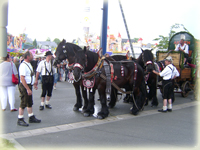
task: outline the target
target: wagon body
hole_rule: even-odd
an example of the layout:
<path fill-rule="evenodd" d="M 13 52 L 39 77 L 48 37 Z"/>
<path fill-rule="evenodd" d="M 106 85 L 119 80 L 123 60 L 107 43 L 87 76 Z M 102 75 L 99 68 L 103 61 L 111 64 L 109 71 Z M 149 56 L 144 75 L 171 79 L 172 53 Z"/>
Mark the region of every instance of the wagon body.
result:
<path fill-rule="evenodd" d="M 173 64 L 177 69 L 179 72 L 180 76 L 175 79 L 175 92 L 181 93 L 183 97 L 187 97 L 189 93 L 194 87 L 195 77 L 196 69 L 194 68 L 185 68 L 184 65 L 184 56 L 183 52 L 175 51 L 174 51 L 176 47 L 179 43 L 180 39 L 184 39 L 186 44 L 188 44 L 189 48 L 189 57 L 193 58 L 192 59 L 192 64 L 196 64 L 197 52 L 197 45 L 198 43 L 190 33 L 184 32 L 179 32 L 172 36 L 172 37 L 169 42 L 168 51 L 159 51 L 156 53 L 157 61 L 159 61 L 164 60 L 167 56 L 171 56 L 173 60 Z"/>

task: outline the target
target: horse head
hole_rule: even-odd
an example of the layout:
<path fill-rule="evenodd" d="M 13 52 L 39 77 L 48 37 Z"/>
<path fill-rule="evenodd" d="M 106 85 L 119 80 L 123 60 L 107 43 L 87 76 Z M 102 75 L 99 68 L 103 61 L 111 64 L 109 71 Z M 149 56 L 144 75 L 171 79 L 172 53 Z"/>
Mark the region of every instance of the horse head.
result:
<path fill-rule="evenodd" d="M 152 49 L 150 50 L 146 50 L 140 49 L 142 50 L 142 54 L 140 55 L 138 59 L 138 63 L 144 68 L 147 70 L 145 71 L 149 73 L 153 71 L 154 65 L 153 63 L 154 59 L 153 55 L 151 51 L 152 51 Z"/>
<path fill-rule="evenodd" d="M 56 54 L 56 58 L 54 64 L 54 65 L 59 64 L 60 64 L 62 60 L 68 59 L 69 63 L 69 64 L 73 64 L 75 60 L 75 54 L 78 49 L 80 49 L 82 48 L 77 45 L 70 43 L 66 43 L 66 41 L 64 38 L 58 45 L 56 49 L 55 56 Z"/>
<path fill-rule="evenodd" d="M 85 46 L 83 51 L 82 49 L 81 49 L 76 52 L 75 58 L 74 71 L 73 70 L 74 78 L 75 82 L 77 82 L 81 79 L 82 73 L 83 73 L 85 68 L 87 65 L 87 57 L 86 52 L 87 50 Z"/>

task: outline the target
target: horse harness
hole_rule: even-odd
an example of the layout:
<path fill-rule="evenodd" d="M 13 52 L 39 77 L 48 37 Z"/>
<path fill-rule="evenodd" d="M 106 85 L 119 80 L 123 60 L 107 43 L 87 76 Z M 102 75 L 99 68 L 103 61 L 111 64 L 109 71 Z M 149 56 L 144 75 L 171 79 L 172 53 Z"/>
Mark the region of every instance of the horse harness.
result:
<path fill-rule="evenodd" d="M 93 69 L 88 72 L 87 72 L 82 75 L 83 81 L 83 85 L 86 87 L 92 88 L 93 86 L 90 85 L 88 80 L 92 80 L 90 81 L 93 85 L 94 81 L 92 81 L 95 76 L 96 75 L 100 76 L 102 79 L 106 80 L 106 92 L 109 96 L 111 92 L 111 85 L 112 85 L 119 91 L 125 94 L 132 94 L 132 91 L 128 91 L 126 92 L 124 91 L 116 85 L 113 81 L 113 80 L 117 80 L 117 76 L 114 76 L 114 73 L 113 64 L 105 59 L 105 57 L 100 58 L 100 56 L 96 64 Z M 134 65 L 134 85 L 135 87 L 135 82 L 137 78 L 137 64 L 134 62 L 133 61 Z M 76 63 L 75 65 L 74 63 L 74 68 L 77 67 L 81 69 L 82 71 L 83 67 L 80 64 Z M 104 66 L 105 71 L 105 75 L 101 73 L 100 69 L 103 67 Z M 124 76 L 124 69 L 122 65 L 121 68 L 121 76 Z M 89 84 L 84 84 L 87 83 Z"/>

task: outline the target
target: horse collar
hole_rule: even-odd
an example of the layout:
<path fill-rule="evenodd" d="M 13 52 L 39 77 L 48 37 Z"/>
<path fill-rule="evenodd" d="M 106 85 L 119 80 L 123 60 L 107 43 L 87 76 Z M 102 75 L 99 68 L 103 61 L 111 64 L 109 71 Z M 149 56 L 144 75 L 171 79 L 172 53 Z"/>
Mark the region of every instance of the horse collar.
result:
<path fill-rule="evenodd" d="M 74 68 L 78 67 L 78 69 L 79 67 L 82 71 L 83 67 L 81 64 L 77 63 L 75 65 L 74 63 Z"/>

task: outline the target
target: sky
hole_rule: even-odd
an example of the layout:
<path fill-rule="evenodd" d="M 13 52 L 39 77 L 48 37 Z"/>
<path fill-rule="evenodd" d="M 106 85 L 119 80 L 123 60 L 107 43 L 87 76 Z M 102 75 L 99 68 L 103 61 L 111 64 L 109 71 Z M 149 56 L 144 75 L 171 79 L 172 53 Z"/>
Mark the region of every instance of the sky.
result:
<path fill-rule="evenodd" d="M 56 38 L 65 39 L 69 42 L 79 37 L 83 37 L 83 27 L 87 26 L 90 28 L 90 32 L 99 35 L 101 34 L 102 16 L 103 0 L 9 0 L 8 15 L 8 22 L 7 31 L 15 36 L 25 32 L 31 40 L 44 41 L 49 37 L 52 41 Z M 153 39 L 157 38 L 159 35 L 168 36 L 170 31 L 170 27 L 176 23 L 184 25 L 195 38 L 200 39 L 200 28 L 199 30 L 200 22 L 200 0 L 170 0 L 166 1 L 162 0 L 121 0 L 121 1 L 130 35 L 131 38 L 142 38 L 144 43 L 156 43 Z M 108 25 L 110 28 L 110 33 L 116 35 L 116 38 L 119 32 L 123 38 L 127 38 L 127 36 L 119 5 L 118 0 L 108 0 Z M 84 11 L 84 7 L 90 7 L 90 13 Z M 85 21 L 86 16 L 89 20 Z"/>

